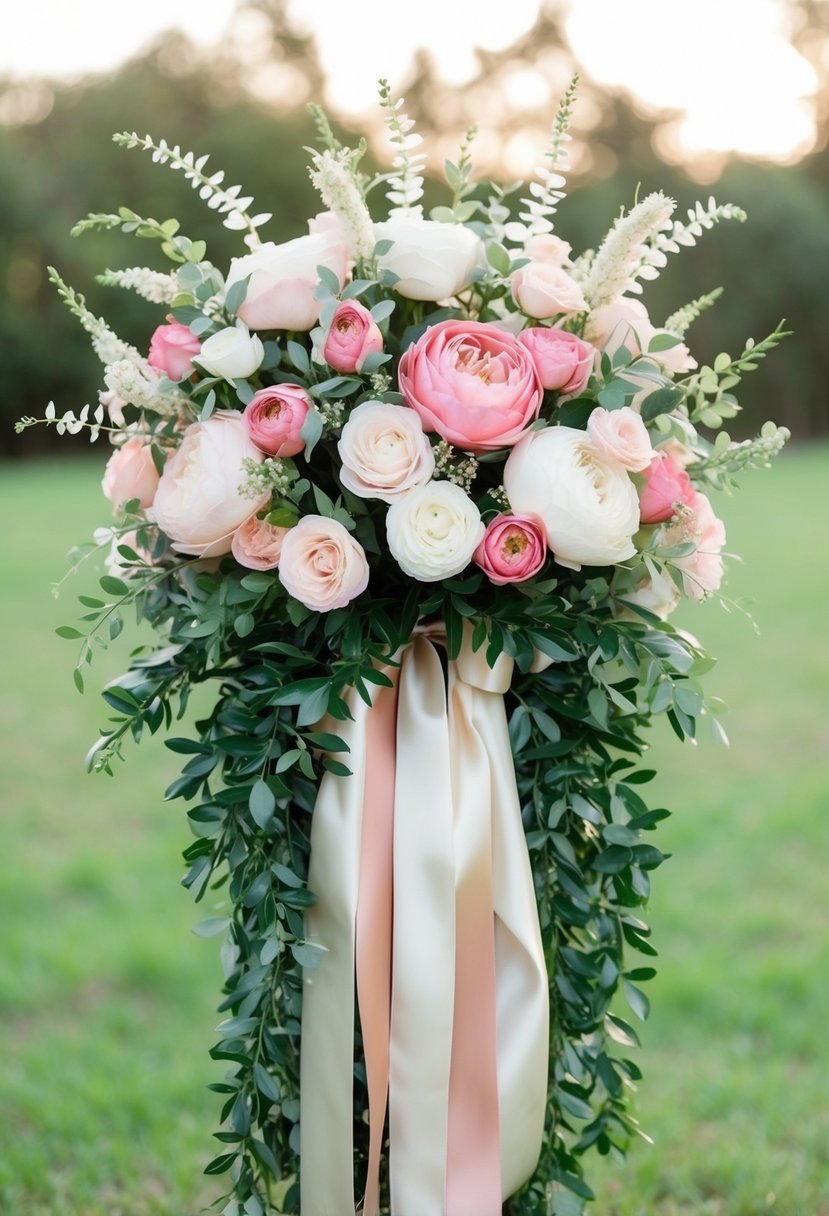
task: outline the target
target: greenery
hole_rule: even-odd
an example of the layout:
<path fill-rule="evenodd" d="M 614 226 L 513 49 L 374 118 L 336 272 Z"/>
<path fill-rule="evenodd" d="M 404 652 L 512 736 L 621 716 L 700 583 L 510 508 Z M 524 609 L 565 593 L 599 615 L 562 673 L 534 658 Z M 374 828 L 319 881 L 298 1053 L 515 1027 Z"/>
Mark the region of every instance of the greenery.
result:
<path fill-rule="evenodd" d="M 709 1212 L 725 1216 L 822 1212 L 829 1203 L 820 1117 L 826 1049 L 814 1032 L 828 994 L 817 964 L 824 937 L 820 870 L 805 863 L 826 849 L 826 825 L 819 815 L 820 781 L 814 766 L 828 657 L 818 614 L 819 521 L 811 509 L 826 473 L 826 450 L 785 456 L 772 483 L 754 473 L 740 496 L 725 504 L 732 546 L 747 558 L 745 568 L 731 566 L 730 594 L 755 596 L 763 637 L 758 640 L 740 614 L 723 615 L 714 604 L 685 614 L 724 659 L 710 681 L 734 705 L 732 753 L 704 741 L 702 758 L 660 737 L 653 792 L 678 812 L 659 832 L 659 846 L 675 854 L 654 879 L 655 942 L 664 958 L 652 987 L 654 1014 L 644 1033 L 648 1069 L 636 1110 L 658 1146 L 635 1148 L 630 1165 L 602 1170 L 597 1210 L 620 1216 Z M 62 551 L 101 517 L 93 473 L 86 463 L 79 467 L 21 465 L 5 474 L 6 513 L 28 521 L 7 543 L 4 636 L 10 639 L 5 697 L 7 843 L 0 890 L 15 927 L 0 966 L 4 1057 L 16 1060 L 0 1081 L 4 1114 L 0 1162 L 0 1210 L 40 1213 L 194 1213 L 214 1192 L 193 1193 L 216 1103 L 202 1091 L 217 969 L 214 950 L 194 943 L 185 929 L 195 918 L 191 904 L 176 889 L 176 856 L 187 840 L 183 817 L 158 802 L 159 779 L 174 773 L 171 758 L 156 743 L 141 749 L 114 782 L 84 778 L 79 761 L 101 717 L 93 697 L 71 705 L 63 642 L 44 640 L 44 625 L 66 620 L 67 609 L 44 596 L 46 579 L 62 570 Z M 23 658 L 36 650 L 43 660 L 34 686 Z M 49 739 L 49 764 L 42 764 L 43 736 Z"/>

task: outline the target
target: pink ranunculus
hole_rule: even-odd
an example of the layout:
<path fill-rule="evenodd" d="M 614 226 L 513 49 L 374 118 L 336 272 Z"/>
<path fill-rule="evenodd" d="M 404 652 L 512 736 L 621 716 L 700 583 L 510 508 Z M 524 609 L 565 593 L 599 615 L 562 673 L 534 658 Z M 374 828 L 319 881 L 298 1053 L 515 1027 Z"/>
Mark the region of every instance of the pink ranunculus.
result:
<path fill-rule="evenodd" d="M 138 499 L 141 507 L 145 509 L 152 505 L 159 482 L 159 474 L 153 461 L 150 446 L 134 436 L 113 452 L 108 461 L 102 481 L 103 491 L 114 507 L 131 500 Z"/>
<path fill-rule="evenodd" d="M 275 569 L 279 563 L 283 542 L 288 529 L 270 524 L 266 519 L 259 519 L 256 514 L 251 514 L 237 529 L 233 536 L 231 551 L 233 556 L 239 564 L 252 570 L 265 571 Z"/>
<path fill-rule="evenodd" d="M 245 408 L 243 415 L 251 439 L 262 452 L 276 457 L 288 457 L 296 455 L 304 449 L 305 444 L 300 432 L 313 403 L 306 390 L 300 386 L 291 384 L 280 384 L 258 390 Z"/>
<path fill-rule="evenodd" d="M 287 532 L 283 540 L 279 566 L 279 578 L 289 594 L 310 609 L 322 612 L 344 607 L 365 590 L 369 579 L 369 569 L 364 550 L 343 525 L 334 519 L 317 515 L 307 515 Z"/>
<path fill-rule="evenodd" d="M 425 430 L 436 432 L 453 445 L 469 452 L 483 452 L 513 445 L 537 415 L 541 405 L 543 393 L 531 355 L 518 340 L 487 323 L 459 320 L 445 320 L 431 327 L 402 356 L 398 371 L 400 388 L 408 404 L 420 414 Z"/>
<path fill-rule="evenodd" d="M 596 352 L 594 347 L 573 334 L 563 330 L 547 327 L 530 327 L 519 334 L 519 340 L 530 353 L 542 385 L 546 390 L 556 390 L 566 394 L 578 394 L 584 389 L 590 377 Z"/>
<path fill-rule="evenodd" d="M 339 303 L 334 313 L 322 353 L 329 366 L 342 374 L 351 374 L 360 370 L 365 359 L 370 353 L 382 352 L 383 340 L 380 329 L 365 306 L 354 300 L 347 300 Z"/>
<path fill-rule="evenodd" d="M 628 406 L 610 412 L 602 407 L 595 407 L 588 418 L 587 430 L 596 448 L 608 459 L 615 460 L 631 471 L 643 471 L 650 465 L 654 457 L 654 452 L 648 431 L 639 414 Z"/>
<path fill-rule="evenodd" d="M 148 362 L 151 366 L 167 375 L 170 380 L 179 381 L 191 375 L 194 370 L 192 359 L 200 353 L 201 341 L 188 327 L 169 318 L 168 323 L 157 327 L 151 337 Z"/>
<path fill-rule="evenodd" d="M 546 528 L 539 516 L 502 514 L 493 519 L 488 525 L 483 539 L 473 554 L 473 559 L 484 571 L 491 582 L 499 585 L 525 581 L 539 572 L 547 556 Z"/>
<path fill-rule="evenodd" d="M 650 464 L 641 472 L 646 482 L 639 495 L 640 519 L 643 524 L 650 524 L 667 521 L 675 514 L 677 503 L 689 505 L 694 492 L 689 476 L 669 455 L 655 455 Z"/>
<path fill-rule="evenodd" d="M 588 306 L 580 287 L 565 270 L 549 261 L 531 261 L 515 271 L 511 277 L 511 286 L 513 298 L 522 312 L 535 319 L 546 319 L 556 316 L 575 314 L 587 310 Z"/>
<path fill-rule="evenodd" d="M 722 582 L 724 567 L 721 552 L 726 540 L 724 523 L 716 516 L 707 497 L 699 492 L 693 490 L 686 505 L 692 514 L 666 530 L 664 540 L 668 545 L 691 539 L 696 545 L 694 552 L 686 556 L 673 559 L 677 567 L 682 571 L 684 592 L 692 599 L 702 600 L 707 592 L 718 590 Z"/>

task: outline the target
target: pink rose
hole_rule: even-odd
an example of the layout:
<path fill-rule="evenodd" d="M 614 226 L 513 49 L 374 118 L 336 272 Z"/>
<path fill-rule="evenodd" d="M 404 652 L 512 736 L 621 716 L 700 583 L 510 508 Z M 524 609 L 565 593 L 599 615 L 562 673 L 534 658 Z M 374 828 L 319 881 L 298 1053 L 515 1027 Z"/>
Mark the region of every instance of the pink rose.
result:
<path fill-rule="evenodd" d="M 519 340 L 530 353 L 542 385 L 545 389 L 558 391 L 568 394 L 578 394 L 584 389 L 590 377 L 596 352 L 592 346 L 572 333 L 549 327 L 531 327 L 519 333 Z"/>
<path fill-rule="evenodd" d="M 339 303 L 334 313 L 322 353 L 329 366 L 340 373 L 349 374 L 359 371 L 365 358 L 370 354 L 382 351 L 383 347 L 382 335 L 369 310 L 359 302 L 350 300 Z"/>
<path fill-rule="evenodd" d="M 160 479 L 153 460 L 149 444 L 144 444 L 138 437 L 132 437 L 110 455 L 102 481 L 103 492 L 115 508 L 124 502 L 138 499 L 141 507 L 145 509 L 152 505 Z"/>
<path fill-rule="evenodd" d="M 343 607 L 365 590 L 369 579 L 369 569 L 364 550 L 343 525 L 334 519 L 317 515 L 307 515 L 287 532 L 283 540 L 279 566 L 279 578 L 289 594 L 310 609 L 323 612 Z"/>
<path fill-rule="evenodd" d="M 518 515 L 502 514 L 492 520 L 487 527 L 483 539 L 474 552 L 473 559 L 484 571 L 491 582 L 499 585 L 525 581 L 539 572 L 547 556 L 546 529 L 543 521 L 536 515 Z"/>
<path fill-rule="evenodd" d="M 639 497 L 640 521 L 645 524 L 668 521 L 676 512 L 676 503 L 689 505 L 694 492 L 689 476 L 670 456 L 664 455 L 655 455 L 651 462 L 642 472 L 645 482 Z"/>
<path fill-rule="evenodd" d="M 337 447 L 341 463 L 339 477 L 343 486 L 361 498 L 377 498 L 389 503 L 430 481 L 435 464 L 432 446 L 423 429 L 419 415 L 409 407 L 375 401 L 365 401 L 352 410 L 342 429 Z"/>
<path fill-rule="evenodd" d="M 157 327 L 151 337 L 148 358 L 148 363 L 159 371 L 165 373 L 171 381 L 179 381 L 191 375 L 194 370 L 192 358 L 200 353 L 201 343 L 188 327 L 168 318 L 168 323 Z"/>
<path fill-rule="evenodd" d="M 683 574 L 683 587 L 686 595 L 695 600 L 702 600 L 707 592 L 717 590 L 721 585 L 724 569 L 721 551 L 727 539 L 724 524 L 715 514 L 707 497 L 700 492 L 692 491 L 687 505 L 692 513 L 665 530 L 663 541 L 668 546 L 690 540 L 697 546 L 692 554 L 672 559 Z"/>
<path fill-rule="evenodd" d="M 300 433 L 312 403 L 311 399 L 305 389 L 297 385 L 283 383 L 258 390 L 245 408 L 242 416 L 247 426 L 251 439 L 262 452 L 279 457 L 291 457 L 302 451 L 305 445 Z"/>
<path fill-rule="evenodd" d="M 483 452 L 514 444 L 539 411 L 543 394 L 532 359 L 524 346 L 514 338 L 490 324 L 471 321 L 447 320 L 430 327 L 401 357 L 398 374 L 400 389 L 408 404 L 420 414 L 426 431 L 435 431 L 453 445 L 471 452 Z"/>
<path fill-rule="evenodd" d="M 279 562 L 284 538 L 289 529 L 270 524 L 266 519 L 260 519 L 254 513 L 238 527 L 234 533 L 231 548 L 232 555 L 239 564 L 250 569 L 264 571 L 276 568 Z"/>
<path fill-rule="evenodd" d="M 602 407 L 595 407 L 588 418 L 587 430 L 595 446 L 605 458 L 616 461 L 630 471 L 642 471 L 648 468 L 654 458 L 654 453 L 649 434 L 639 414 L 628 406 L 610 412 Z"/>
<path fill-rule="evenodd" d="M 514 272 L 511 278 L 512 295 L 517 305 L 526 315 L 538 319 L 545 319 L 564 314 L 568 315 L 586 311 L 588 307 L 580 288 L 565 270 L 550 261 L 531 261 Z"/>

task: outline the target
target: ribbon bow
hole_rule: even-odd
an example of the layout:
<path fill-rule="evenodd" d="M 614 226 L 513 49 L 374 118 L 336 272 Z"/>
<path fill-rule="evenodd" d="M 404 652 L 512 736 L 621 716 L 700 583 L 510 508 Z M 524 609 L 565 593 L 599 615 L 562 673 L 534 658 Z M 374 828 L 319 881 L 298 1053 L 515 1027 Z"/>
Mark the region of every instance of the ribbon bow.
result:
<path fill-rule="evenodd" d="M 548 983 L 503 702 L 512 674 L 512 660 L 503 654 L 490 669 L 481 650 L 473 653 L 468 636 L 445 678 L 433 631 L 423 631 L 403 650 L 400 667 L 386 668 L 394 687 L 380 688 L 370 709 L 352 690 L 348 703 L 354 719 L 337 726 L 350 750 L 351 777 L 324 774 L 312 818 L 309 885 L 319 898 L 307 918 L 307 936 L 325 949 L 321 966 L 305 974 L 301 1047 L 301 1209 L 304 1216 L 354 1216 L 353 1151 L 353 1050 L 355 978 L 369 1095 L 369 1159 L 362 1216 L 378 1216 L 380 1170 L 387 1100 L 391 1203 L 393 1216 L 500 1216 L 502 1202 L 533 1173 L 541 1145 L 546 1107 L 549 1026 Z"/>

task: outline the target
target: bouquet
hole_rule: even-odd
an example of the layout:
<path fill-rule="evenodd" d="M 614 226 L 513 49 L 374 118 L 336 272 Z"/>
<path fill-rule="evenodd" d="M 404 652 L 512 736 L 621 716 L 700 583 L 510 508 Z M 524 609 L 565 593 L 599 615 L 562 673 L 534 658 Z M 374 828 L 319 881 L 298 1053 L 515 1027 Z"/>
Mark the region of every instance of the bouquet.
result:
<path fill-rule="evenodd" d="M 268 216 L 192 153 L 132 132 L 114 138 L 181 173 L 247 246 L 222 270 L 208 260 L 206 242 L 131 210 L 91 215 L 74 229 L 118 229 L 158 243 L 171 268 L 106 271 L 103 282 L 136 291 L 160 310 L 144 352 L 122 341 L 53 270 L 51 276 L 106 367 L 98 406 L 36 420 L 113 442 L 102 485 L 116 517 L 85 551 L 107 553 L 100 596 L 82 596 L 82 623 L 58 630 L 80 646 L 74 680 L 81 691 L 94 648 L 117 637 L 127 608 L 158 631 L 102 695 L 113 713 L 87 764 L 109 774 L 124 742 L 181 720 L 194 687 L 211 686 L 207 715 L 165 745 L 186 759 L 166 797 L 185 800 L 191 834 L 184 885 L 209 907 L 196 932 L 223 936 L 224 989 L 214 1059 L 225 1062 L 218 1151 L 205 1172 L 228 1177 L 224 1216 L 307 1215 L 481 1216 L 579 1213 L 592 1195 L 582 1167 L 589 1150 L 622 1152 L 636 1127 L 627 1098 L 640 1072 L 625 1050 L 638 1040 L 628 1012 L 644 1020 L 654 951 L 642 913 L 661 854 L 651 835 L 668 811 L 648 808 L 641 791 L 654 772 L 640 766 L 651 719 L 664 713 L 681 740 L 718 725 L 699 683 L 713 660 L 668 618 L 680 600 L 717 597 L 723 575 L 725 530 L 709 498 L 745 468 L 766 466 L 788 435 L 768 422 L 757 439 L 735 444 L 720 427 L 739 411 L 733 389 L 783 336 L 781 330 L 699 367 L 683 339 L 716 290 L 655 325 L 639 298 L 644 284 L 716 222 L 745 216 L 712 200 L 677 220 L 673 200 L 654 192 L 623 212 L 596 249 L 576 255 L 553 227 L 564 190 L 574 81 L 560 105 L 541 167 L 523 192 L 473 178 L 470 131 L 456 161 L 444 164 L 448 198 L 423 215 L 424 157 L 411 121 L 381 81 L 393 168 L 372 178 L 361 169 L 365 145 L 343 147 L 318 107 L 310 173 L 324 205 L 305 235 L 276 244 L 259 239 Z"/>

